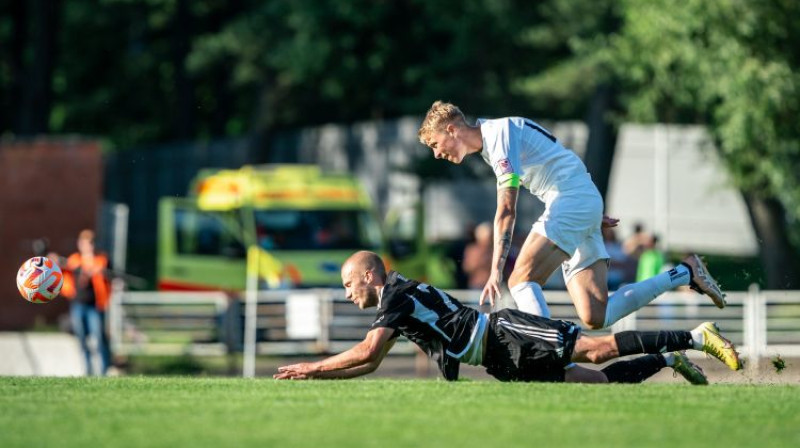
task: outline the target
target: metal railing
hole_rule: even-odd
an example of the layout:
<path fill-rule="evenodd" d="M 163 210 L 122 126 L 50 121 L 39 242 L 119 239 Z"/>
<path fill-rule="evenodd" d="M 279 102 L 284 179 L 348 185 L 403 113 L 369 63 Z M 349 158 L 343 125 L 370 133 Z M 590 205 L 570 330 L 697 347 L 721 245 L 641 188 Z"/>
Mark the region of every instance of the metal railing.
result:
<path fill-rule="evenodd" d="M 115 353 L 126 355 L 137 354 L 170 355 L 186 354 L 201 355 L 219 355 L 243 351 L 245 338 L 245 301 L 236 296 L 218 292 L 131 292 L 116 290 L 109 313 L 111 342 Z M 780 355 L 785 357 L 800 356 L 800 291 L 761 291 L 754 287 L 746 292 L 732 292 L 727 295 L 728 307 L 720 310 L 704 297 L 690 291 L 666 293 L 647 306 L 618 322 L 609 330 L 587 331 L 588 334 L 606 334 L 627 329 L 653 330 L 660 329 L 676 330 L 693 328 L 703 321 L 717 321 L 725 336 L 735 343 L 743 356 L 750 360 Z M 250 340 L 256 343 L 249 356 L 268 355 L 329 354 L 345 350 L 364 337 L 374 319 L 375 309 L 361 310 L 345 299 L 343 289 L 310 289 L 300 290 L 260 291 L 257 296 Z M 571 300 L 565 291 L 546 291 L 553 318 L 579 322 Z M 447 291 L 466 305 L 478 308 L 479 291 Z M 401 338 L 391 353 L 411 354 L 416 352 L 415 346 Z M 488 306 L 484 305 L 480 310 L 489 312 Z"/>

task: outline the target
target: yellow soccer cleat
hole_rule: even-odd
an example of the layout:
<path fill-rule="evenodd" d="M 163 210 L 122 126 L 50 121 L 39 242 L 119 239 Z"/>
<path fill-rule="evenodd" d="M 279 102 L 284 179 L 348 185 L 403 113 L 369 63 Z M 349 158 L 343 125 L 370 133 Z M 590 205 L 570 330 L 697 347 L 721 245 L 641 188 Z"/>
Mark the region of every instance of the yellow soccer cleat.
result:
<path fill-rule="evenodd" d="M 700 367 L 690 361 L 683 351 L 673 352 L 674 359 L 674 363 L 672 366 L 675 374 L 679 374 L 692 384 L 697 385 L 707 385 L 708 381 L 704 373 Z"/>
<path fill-rule="evenodd" d="M 718 359 L 724 363 L 732 370 L 739 370 L 743 367 L 733 344 L 721 335 L 716 323 L 712 322 L 704 322 L 693 331 L 702 333 L 703 337 L 702 351 Z"/>

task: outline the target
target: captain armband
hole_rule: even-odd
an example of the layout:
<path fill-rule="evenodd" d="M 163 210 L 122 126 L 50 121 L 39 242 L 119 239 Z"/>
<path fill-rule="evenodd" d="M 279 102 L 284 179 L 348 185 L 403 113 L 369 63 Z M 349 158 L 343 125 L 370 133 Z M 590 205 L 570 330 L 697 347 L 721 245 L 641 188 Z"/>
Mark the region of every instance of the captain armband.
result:
<path fill-rule="evenodd" d="M 520 188 L 520 176 L 514 173 L 508 173 L 510 174 L 505 174 L 497 178 L 497 187 L 500 188 Z"/>

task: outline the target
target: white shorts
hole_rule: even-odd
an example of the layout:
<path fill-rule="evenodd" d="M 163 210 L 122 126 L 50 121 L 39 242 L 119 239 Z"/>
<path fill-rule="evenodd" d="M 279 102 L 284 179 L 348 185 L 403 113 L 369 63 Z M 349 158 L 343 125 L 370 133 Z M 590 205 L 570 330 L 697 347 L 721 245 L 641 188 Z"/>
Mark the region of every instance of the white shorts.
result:
<path fill-rule="evenodd" d="M 603 214 L 603 199 L 590 179 L 589 184 L 579 188 L 572 188 L 567 191 L 559 192 L 551 192 L 545 199 L 545 211 L 532 226 L 532 231 L 547 238 L 572 257 L 561 265 L 565 283 L 566 285 L 574 275 L 592 265 L 597 261 L 610 258 L 605 248 L 601 231 L 601 226 Z"/>

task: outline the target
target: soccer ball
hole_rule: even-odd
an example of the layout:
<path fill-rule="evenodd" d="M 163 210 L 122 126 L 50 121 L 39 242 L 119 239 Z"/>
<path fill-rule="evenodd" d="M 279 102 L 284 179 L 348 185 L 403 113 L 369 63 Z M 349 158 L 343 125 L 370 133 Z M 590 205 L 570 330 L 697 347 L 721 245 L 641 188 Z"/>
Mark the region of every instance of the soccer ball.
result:
<path fill-rule="evenodd" d="M 33 303 L 47 303 L 57 297 L 63 285 L 63 275 L 59 266 L 47 257 L 33 257 L 22 264 L 18 271 L 16 281 L 18 289 L 23 298 Z"/>

